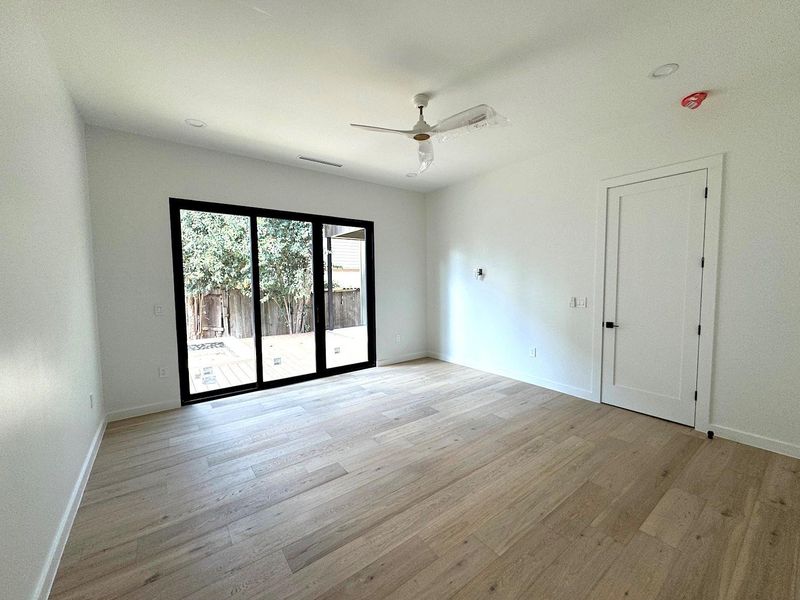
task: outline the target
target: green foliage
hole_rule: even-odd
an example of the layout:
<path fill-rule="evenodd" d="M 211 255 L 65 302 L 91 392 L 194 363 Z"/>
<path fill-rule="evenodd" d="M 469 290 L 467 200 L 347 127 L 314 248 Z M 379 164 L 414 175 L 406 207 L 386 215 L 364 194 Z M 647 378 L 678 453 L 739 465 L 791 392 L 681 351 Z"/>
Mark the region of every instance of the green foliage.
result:
<path fill-rule="evenodd" d="M 247 297 L 252 297 L 250 243 L 250 222 L 248 217 L 186 210 L 181 212 L 181 228 L 185 292 L 187 296 L 200 296 L 220 290 L 226 292 L 237 290 Z M 312 287 L 312 260 L 311 256 L 312 232 L 310 223 L 278 219 L 257 218 L 257 229 L 259 252 L 259 281 L 261 289 L 260 302 L 274 301 L 283 307 L 289 332 L 304 331 L 309 325 L 305 320 L 308 301 Z"/>
<path fill-rule="evenodd" d="M 312 286 L 312 257 L 311 253 L 312 239 L 311 225 L 305 222 L 276 219 L 258 218 L 257 225 L 260 270 L 259 280 L 263 302 L 272 299 L 282 303 L 285 299 L 296 300 L 305 299 L 310 295 Z"/>
<path fill-rule="evenodd" d="M 184 283 L 186 295 L 198 295 L 210 293 L 214 290 L 238 290 L 247 296 L 251 295 L 250 237 L 248 217 L 183 210 L 181 214 L 181 233 L 183 250 Z"/>

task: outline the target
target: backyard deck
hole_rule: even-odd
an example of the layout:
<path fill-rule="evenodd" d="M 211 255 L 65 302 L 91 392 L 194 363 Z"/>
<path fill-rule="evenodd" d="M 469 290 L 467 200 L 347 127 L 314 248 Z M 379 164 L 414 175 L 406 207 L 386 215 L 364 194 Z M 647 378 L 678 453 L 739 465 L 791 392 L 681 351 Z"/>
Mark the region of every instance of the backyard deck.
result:
<path fill-rule="evenodd" d="M 193 394 L 256 382 L 255 352 L 252 339 L 240 339 L 233 337 L 188 340 L 189 358 L 190 390 Z M 262 337 L 264 368 L 264 380 L 269 381 L 316 372 L 314 332 L 309 333 L 266 336 Z M 363 362 L 368 359 L 366 325 L 326 331 L 327 365 L 333 367 Z"/>

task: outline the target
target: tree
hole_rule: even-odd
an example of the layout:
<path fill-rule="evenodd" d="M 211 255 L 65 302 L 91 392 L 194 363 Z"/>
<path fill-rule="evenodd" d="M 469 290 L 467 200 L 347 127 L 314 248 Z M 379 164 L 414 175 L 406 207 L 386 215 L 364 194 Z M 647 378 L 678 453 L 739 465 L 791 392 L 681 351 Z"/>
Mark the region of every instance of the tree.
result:
<path fill-rule="evenodd" d="M 251 295 L 250 236 L 248 217 L 195 211 L 181 211 L 181 228 L 185 290 L 187 295 L 207 294 L 215 290 L 238 290 L 247 295 Z"/>
<path fill-rule="evenodd" d="M 312 232 L 311 223 L 280 219 L 258 218 L 257 225 L 259 256 L 259 282 L 261 289 L 261 303 L 273 300 L 283 308 L 289 333 L 297 333 L 305 331 L 309 324 L 306 319 L 312 287 Z"/>
<path fill-rule="evenodd" d="M 190 338 L 202 337 L 201 324 L 205 296 L 212 293 L 219 293 L 221 297 L 222 328 L 226 334 L 230 334 L 230 321 L 229 317 L 230 293 L 235 290 L 247 296 L 252 296 L 250 253 L 250 226 L 248 217 L 187 210 L 181 212 L 181 229 L 185 295 L 187 299 L 187 326 Z"/>
<path fill-rule="evenodd" d="M 252 298 L 250 240 L 250 217 L 185 210 L 181 212 L 181 228 L 185 293 L 188 301 L 187 314 L 191 314 L 190 335 L 197 337 L 201 335 L 200 322 L 204 296 L 213 293 L 221 293 L 223 298 L 223 329 L 230 334 L 227 311 L 231 292 L 235 291 Z M 257 218 L 257 225 L 259 264 L 260 303 L 274 301 L 283 311 L 288 333 L 303 332 L 310 327 L 306 319 L 312 286 L 311 225 L 306 222 L 279 219 Z"/>

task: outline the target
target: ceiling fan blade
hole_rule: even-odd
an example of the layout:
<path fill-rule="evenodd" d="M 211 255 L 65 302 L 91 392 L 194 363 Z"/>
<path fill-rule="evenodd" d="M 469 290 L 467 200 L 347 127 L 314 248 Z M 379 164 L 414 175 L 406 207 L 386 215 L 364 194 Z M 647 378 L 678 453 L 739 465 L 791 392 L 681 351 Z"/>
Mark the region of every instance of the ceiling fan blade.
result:
<path fill-rule="evenodd" d="M 408 136 L 413 134 L 414 132 L 410 130 L 399 130 L 379 127 L 360 124 L 351 123 L 350 125 L 354 127 L 369 131 L 373 131 L 383 133 L 391 133 L 403 135 Z"/>
<path fill-rule="evenodd" d="M 509 120 L 496 112 L 493 108 L 485 104 L 481 104 L 451 116 L 441 121 L 433 127 L 431 133 L 437 136 L 440 141 L 444 141 L 458 135 L 492 126 L 509 124 Z"/>
<path fill-rule="evenodd" d="M 419 142 L 418 153 L 420 164 L 419 168 L 417 172 L 408 173 L 406 177 L 416 177 L 428 169 L 434 160 L 433 145 L 429 140 Z"/>

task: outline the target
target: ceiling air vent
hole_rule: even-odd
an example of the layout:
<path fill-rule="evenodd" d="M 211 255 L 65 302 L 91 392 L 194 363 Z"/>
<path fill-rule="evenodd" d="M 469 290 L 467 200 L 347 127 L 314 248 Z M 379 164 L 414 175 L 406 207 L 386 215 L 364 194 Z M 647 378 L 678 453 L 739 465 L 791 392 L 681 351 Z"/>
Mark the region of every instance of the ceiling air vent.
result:
<path fill-rule="evenodd" d="M 296 158 L 306 161 L 334 167 L 339 168 L 343 166 L 342 164 L 332 162 L 307 156 L 300 155 Z"/>

